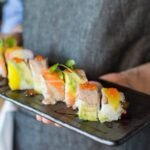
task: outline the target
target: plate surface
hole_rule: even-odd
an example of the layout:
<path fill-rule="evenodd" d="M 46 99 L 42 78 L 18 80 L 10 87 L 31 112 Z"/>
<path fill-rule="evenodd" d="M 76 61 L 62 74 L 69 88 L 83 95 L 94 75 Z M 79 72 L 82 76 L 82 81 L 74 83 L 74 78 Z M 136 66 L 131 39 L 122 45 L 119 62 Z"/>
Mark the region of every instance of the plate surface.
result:
<path fill-rule="evenodd" d="M 128 116 L 118 121 L 113 122 L 109 123 L 105 123 L 101 124 L 100 122 L 91 122 L 79 120 L 77 116 L 75 111 L 70 108 L 66 108 L 65 104 L 61 103 L 54 105 L 45 106 L 41 104 L 42 97 L 41 95 L 37 95 L 32 97 L 27 97 L 25 96 L 23 91 L 10 91 L 5 81 L 1 80 L 0 83 L 0 96 L 3 100 L 7 100 L 12 102 L 28 110 L 43 116 L 67 128 L 86 136 L 96 141 L 110 146 L 117 145 L 121 144 L 137 133 L 142 129 L 147 126 L 150 122 L 150 96 L 145 94 L 140 93 L 127 88 L 125 88 L 115 84 L 101 80 L 100 81 L 103 85 L 105 87 L 115 87 L 119 89 L 121 91 L 125 93 L 125 96 L 129 103 Z"/>

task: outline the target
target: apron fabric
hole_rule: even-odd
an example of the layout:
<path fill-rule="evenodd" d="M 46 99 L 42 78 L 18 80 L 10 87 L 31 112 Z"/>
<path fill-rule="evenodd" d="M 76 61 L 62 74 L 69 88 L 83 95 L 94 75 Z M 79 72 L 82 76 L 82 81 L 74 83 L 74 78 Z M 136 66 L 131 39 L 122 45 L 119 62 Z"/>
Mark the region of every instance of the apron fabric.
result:
<path fill-rule="evenodd" d="M 84 68 L 89 78 L 95 79 L 100 75 L 111 72 L 116 72 L 137 66 L 146 62 L 150 61 L 150 26 L 149 28 L 150 20 L 150 0 L 83 0 L 31 0 L 24 0 L 24 34 L 23 32 L 24 40 L 24 46 L 29 49 L 33 49 L 34 53 L 41 54 L 49 58 L 49 63 L 63 62 L 69 58 L 75 59 L 79 68 Z M 20 110 L 15 113 L 15 139 L 14 150 L 24 150 L 28 149 L 33 150 L 75 150 L 79 149 L 84 150 L 134 150 L 132 149 L 141 150 L 146 150 L 150 149 L 150 137 L 149 133 L 150 129 L 149 127 L 144 130 L 126 143 L 117 147 L 109 147 L 101 144 L 74 132 L 64 128 L 59 128 L 49 125 L 45 125 L 38 122 L 34 119 L 36 115 L 30 114 L 23 110 Z"/>
<path fill-rule="evenodd" d="M 2 110 L 0 113 L 0 150 L 13 150 L 13 143 L 14 127 L 14 112 L 17 111 L 17 107 L 11 103 L 9 102 L 5 102 Z"/>

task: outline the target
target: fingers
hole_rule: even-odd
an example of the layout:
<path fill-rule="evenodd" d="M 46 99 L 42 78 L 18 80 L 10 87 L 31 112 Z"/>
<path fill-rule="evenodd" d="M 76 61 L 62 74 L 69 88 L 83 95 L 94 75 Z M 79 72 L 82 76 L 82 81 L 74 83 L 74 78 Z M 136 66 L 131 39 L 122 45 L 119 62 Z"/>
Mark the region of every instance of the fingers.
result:
<path fill-rule="evenodd" d="M 43 117 L 38 115 L 36 115 L 36 120 L 43 123 L 48 125 L 49 124 L 59 127 L 62 127 L 60 125 L 54 122 Z"/>
<path fill-rule="evenodd" d="M 45 124 L 53 124 L 54 126 L 54 122 L 43 117 L 42 118 L 42 122 Z"/>
<path fill-rule="evenodd" d="M 118 73 L 112 73 L 101 76 L 100 79 L 102 79 L 116 83 L 133 89 L 147 94 L 150 94 L 150 77 L 149 79 L 150 75 L 150 63 L 149 63 L 142 65 L 138 67 L 132 68 L 128 70 Z"/>
<path fill-rule="evenodd" d="M 119 81 L 118 77 L 117 79 L 118 74 L 116 73 L 110 73 L 105 75 L 104 75 L 99 78 L 102 79 L 113 82 L 115 82 L 115 83 Z"/>
<path fill-rule="evenodd" d="M 45 118 L 41 116 L 37 115 L 36 114 L 36 119 L 39 121 L 44 123 L 45 124 L 54 124 L 54 122 L 52 122 L 52 121 Z"/>
<path fill-rule="evenodd" d="M 127 87 L 131 87 L 130 86 L 127 79 L 126 75 L 123 73 L 109 73 L 111 74 L 107 74 L 100 77 L 100 79 L 106 80 L 111 82 L 116 83 Z"/>
<path fill-rule="evenodd" d="M 36 120 L 40 122 L 42 121 L 42 117 L 38 115 L 36 115 Z"/>

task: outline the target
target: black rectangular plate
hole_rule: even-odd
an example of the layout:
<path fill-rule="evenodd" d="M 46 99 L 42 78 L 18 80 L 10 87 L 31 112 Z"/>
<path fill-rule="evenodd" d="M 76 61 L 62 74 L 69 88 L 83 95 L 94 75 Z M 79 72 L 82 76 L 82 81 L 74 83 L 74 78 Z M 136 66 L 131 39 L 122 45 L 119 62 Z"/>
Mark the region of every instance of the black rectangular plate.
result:
<path fill-rule="evenodd" d="M 111 146 L 117 145 L 121 144 L 126 141 L 145 127 L 150 123 L 150 96 L 136 91 L 131 90 L 131 89 L 120 86 L 106 81 L 100 80 L 104 87 L 115 87 L 119 89 L 120 91 L 124 92 L 125 96 L 129 103 L 128 116 L 118 121 L 113 122 L 109 123 L 105 123 L 101 124 L 100 122 L 91 122 L 79 120 L 77 116 L 75 111 L 70 108 L 66 108 L 65 104 L 61 103 L 59 103 L 55 105 L 51 105 L 45 106 L 41 104 L 42 97 L 41 95 L 37 95 L 32 97 L 27 97 L 25 96 L 23 91 L 13 91 L 9 90 L 8 86 L 1 83 L 4 81 L 0 81 L 0 96 L 3 100 L 7 100 L 28 110 L 45 117 L 45 118 L 50 119 L 55 122 L 67 128 L 86 136 L 98 142 Z"/>

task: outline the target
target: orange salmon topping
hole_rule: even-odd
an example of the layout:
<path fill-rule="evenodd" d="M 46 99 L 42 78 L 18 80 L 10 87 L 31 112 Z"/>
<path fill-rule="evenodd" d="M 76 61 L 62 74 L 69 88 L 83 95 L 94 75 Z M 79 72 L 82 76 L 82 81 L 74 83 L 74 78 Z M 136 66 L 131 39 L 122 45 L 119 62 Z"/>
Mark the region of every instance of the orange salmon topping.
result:
<path fill-rule="evenodd" d="M 102 88 L 102 90 L 106 95 L 106 96 L 108 99 L 109 104 L 111 104 L 115 110 L 116 109 L 117 109 L 119 105 L 121 96 L 120 92 L 115 88 Z"/>
<path fill-rule="evenodd" d="M 107 90 L 107 94 L 113 97 L 114 97 L 118 96 L 119 92 L 116 88 L 108 88 Z"/>
<path fill-rule="evenodd" d="M 13 59 L 16 63 L 20 63 L 24 61 L 24 60 L 20 58 L 14 57 Z"/>
<path fill-rule="evenodd" d="M 43 72 L 43 74 L 44 77 L 47 81 L 47 83 L 53 85 L 63 96 L 64 94 L 64 87 L 63 89 L 64 85 L 64 80 L 60 78 L 59 74 L 56 72 L 50 73 L 49 69 Z"/>
<path fill-rule="evenodd" d="M 40 55 L 38 55 L 34 58 L 38 61 L 42 61 L 43 59 L 44 58 Z"/>
<path fill-rule="evenodd" d="M 61 79 L 59 74 L 56 72 L 50 73 L 49 69 L 43 72 L 43 74 L 44 78 L 48 79 L 50 81 L 60 80 L 64 82 L 63 79 Z"/>
<path fill-rule="evenodd" d="M 12 54 L 10 53 L 16 50 L 22 50 L 22 47 L 14 47 L 12 48 L 7 48 L 5 52 L 5 57 L 6 59 L 10 57 L 9 56 Z"/>
<path fill-rule="evenodd" d="M 93 83 L 85 82 L 87 83 L 81 84 L 80 83 L 80 88 L 83 90 L 96 90 L 97 89 L 97 85 Z"/>

